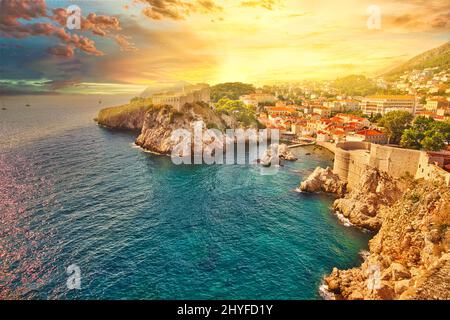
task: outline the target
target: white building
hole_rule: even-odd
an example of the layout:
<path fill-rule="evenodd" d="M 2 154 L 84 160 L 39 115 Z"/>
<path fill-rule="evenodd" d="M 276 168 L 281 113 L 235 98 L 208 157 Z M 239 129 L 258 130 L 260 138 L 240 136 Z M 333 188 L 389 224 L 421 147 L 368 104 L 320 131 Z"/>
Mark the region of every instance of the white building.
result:
<path fill-rule="evenodd" d="M 247 105 L 252 105 L 256 107 L 261 103 L 272 103 L 272 104 L 276 102 L 276 97 L 270 94 L 262 93 L 254 93 L 252 94 L 240 96 L 240 98 L 239 99 Z"/>
<path fill-rule="evenodd" d="M 378 96 L 372 96 L 366 97 L 360 102 L 362 112 L 365 114 L 370 115 L 380 114 L 383 115 L 388 112 L 395 110 L 400 110 L 407 111 L 414 114 L 416 105 L 415 97 L 410 95 L 382 95 Z"/>

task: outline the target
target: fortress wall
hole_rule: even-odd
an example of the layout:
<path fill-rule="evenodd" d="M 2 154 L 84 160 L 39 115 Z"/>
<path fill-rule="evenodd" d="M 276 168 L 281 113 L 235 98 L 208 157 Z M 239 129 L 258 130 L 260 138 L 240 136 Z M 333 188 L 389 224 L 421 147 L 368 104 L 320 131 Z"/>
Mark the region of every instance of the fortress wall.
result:
<path fill-rule="evenodd" d="M 376 168 L 387 173 L 393 177 L 400 178 L 407 174 L 412 176 L 416 179 L 422 178 L 426 180 L 441 178 L 450 186 L 450 174 L 441 168 L 433 164 L 429 164 L 429 159 L 426 152 L 408 149 L 404 149 L 361 142 L 344 142 L 336 144 L 334 166 L 333 170 L 342 180 L 346 182 L 349 190 L 356 186 L 362 176 L 368 167 Z"/>
<path fill-rule="evenodd" d="M 371 144 L 370 142 L 356 141 L 351 141 L 347 142 L 336 143 L 336 148 L 340 148 L 344 150 L 350 151 L 353 150 L 370 150 L 371 148 Z"/>
<path fill-rule="evenodd" d="M 348 178 L 349 169 L 350 163 L 350 152 L 339 148 L 336 148 L 335 153 L 335 155 L 333 171 L 335 174 L 339 175 L 340 179 L 346 182 L 347 182 Z"/>
<path fill-rule="evenodd" d="M 417 150 L 405 149 L 372 144 L 369 165 L 385 172 L 394 177 L 399 178 L 407 174 L 415 177 L 421 160 L 421 155 L 425 153 Z"/>
<path fill-rule="evenodd" d="M 355 142 L 345 142 L 336 144 L 334 166 L 333 170 L 342 180 L 347 182 L 348 189 L 351 190 L 359 181 L 361 176 L 366 170 L 369 159 L 369 152 L 371 145 L 367 142 Z"/>
<path fill-rule="evenodd" d="M 360 181 L 363 174 L 367 171 L 370 154 L 368 151 L 363 151 L 357 150 L 359 151 L 351 152 L 347 182 L 348 189 L 350 190 L 356 186 Z"/>

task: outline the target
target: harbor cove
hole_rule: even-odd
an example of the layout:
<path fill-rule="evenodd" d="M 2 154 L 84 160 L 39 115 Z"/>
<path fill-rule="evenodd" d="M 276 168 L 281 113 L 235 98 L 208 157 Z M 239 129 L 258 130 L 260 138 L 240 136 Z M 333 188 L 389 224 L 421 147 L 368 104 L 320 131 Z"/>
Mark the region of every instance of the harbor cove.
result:
<path fill-rule="evenodd" d="M 8 110 L 2 111 L 0 119 L 0 167 L 1 263 L 0 298 L 39 299 L 321 299 L 319 290 L 324 278 L 334 268 L 347 269 L 361 265 L 360 252 L 366 250 L 371 234 L 342 224 L 330 208 L 336 196 L 324 193 L 300 193 L 295 190 L 317 167 L 333 167 L 333 154 L 315 145 L 290 149 L 298 160 L 286 162 L 275 175 L 261 175 L 257 165 L 174 165 L 169 157 L 146 152 L 134 144 L 139 133 L 103 128 L 92 121 L 100 109 L 97 100 L 72 101 L 77 107 L 63 103 L 56 98 L 44 100 L 37 96 L 30 107 L 25 107 L 19 98 L 7 100 Z M 80 266 L 81 290 L 67 290 L 67 267 L 71 265 Z M 104 103 L 115 104 L 105 98 Z"/>

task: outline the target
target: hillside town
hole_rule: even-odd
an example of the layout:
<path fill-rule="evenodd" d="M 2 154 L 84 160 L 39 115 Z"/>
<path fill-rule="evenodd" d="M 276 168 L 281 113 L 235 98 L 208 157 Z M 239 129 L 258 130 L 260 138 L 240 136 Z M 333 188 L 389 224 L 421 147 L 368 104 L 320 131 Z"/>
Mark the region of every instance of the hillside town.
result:
<path fill-rule="evenodd" d="M 153 104 L 169 105 L 179 112 L 185 103 L 201 102 L 221 113 L 231 114 L 245 126 L 257 125 L 264 128 L 280 130 L 280 137 L 283 142 L 294 144 L 317 144 L 326 145 L 344 142 L 368 142 L 376 144 L 396 146 L 408 149 L 416 149 L 428 151 L 434 162 L 437 158 L 439 166 L 450 171 L 450 153 L 448 125 L 450 121 L 450 70 L 446 69 L 441 71 L 437 68 L 428 68 L 421 70 L 406 71 L 387 80 L 383 78 L 369 79 L 363 76 L 351 76 L 333 81 L 291 83 L 255 88 L 252 84 L 234 83 L 225 83 L 210 87 L 206 84 L 187 85 L 172 91 L 160 92 L 152 96 Z M 386 121 L 401 124 L 399 128 L 390 128 Z M 390 120 L 389 117 L 399 117 Z"/>
<path fill-rule="evenodd" d="M 449 70 L 433 73 L 434 68 L 418 71 L 404 72 L 396 81 L 389 83 L 381 79 L 377 79 L 377 85 L 382 89 L 395 88 L 395 94 L 379 94 L 363 96 L 352 96 L 345 94 L 336 94 L 336 90 L 325 82 L 321 87 L 314 89 L 306 87 L 301 88 L 302 95 L 291 95 L 298 89 L 291 86 L 279 88 L 285 91 L 280 94 L 268 95 L 262 91 L 252 94 L 250 99 L 246 96 L 241 96 L 240 100 L 247 104 L 251 104 L 258 108 L 261 104 L 255 104 L 263 99 L 266 103 L 263 108 L 259 108 L 258 120 L 269 128 L 276 128 L 282 130 L 285 134 L 300 138 L 310 138 L 319 141 L 367 141 L 382 144 L 388 143 L 388 139 L 382 128 L 376 124 L 376 120 L 392 111 L 407 111 L 414 117 L 422 116 L 436 121 L 445 122 L 450 120 L 450 74 Z"/>

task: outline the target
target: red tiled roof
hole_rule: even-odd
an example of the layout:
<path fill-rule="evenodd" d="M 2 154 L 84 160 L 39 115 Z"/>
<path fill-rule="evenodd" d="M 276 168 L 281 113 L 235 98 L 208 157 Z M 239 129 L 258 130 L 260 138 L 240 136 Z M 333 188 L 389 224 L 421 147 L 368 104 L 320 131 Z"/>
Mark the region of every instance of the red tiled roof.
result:
<path fill-rule="evenodd" d="M 367 136 L 384 135 L 384 133 L 380 132 L 381 131 L 370 129 L 366 129 L 368 130 L 362 130 L 357 132 L 357 134 Z"/>
<path fill-rule="evenodd" d="M 280 111 L 296 112 L 296 109 L 291 107 L 286 107 L 281 106 L 277 107 L 272 107 L 268 108 L 268 110 L 273 112 Z"/>
<path fill-rule="evenodd" d="M 344 130 L 340 129 L 335 129 L 337 130 L 332 131 L 332 134 L 337 135 L 345 135 L 345 134 Z"/>
<path fill-rule="evenodd" d="M 329 119 L 331 121 L 338 122 L 342 122 L 345 121 L 341 118 L 337 116 L 335 116 Z"/>
<path fill-rule="evenodd" d="M 431 111 L 420 111 L 422 112 L 417 112 L 418 115 L 434 115 L 435 113 Z"/>

